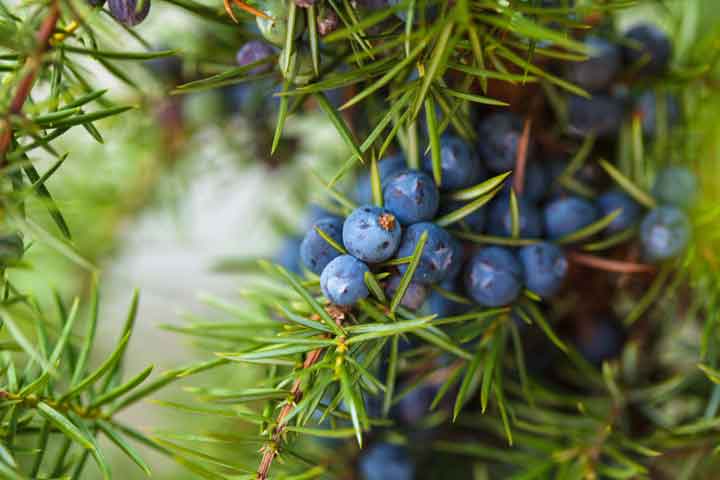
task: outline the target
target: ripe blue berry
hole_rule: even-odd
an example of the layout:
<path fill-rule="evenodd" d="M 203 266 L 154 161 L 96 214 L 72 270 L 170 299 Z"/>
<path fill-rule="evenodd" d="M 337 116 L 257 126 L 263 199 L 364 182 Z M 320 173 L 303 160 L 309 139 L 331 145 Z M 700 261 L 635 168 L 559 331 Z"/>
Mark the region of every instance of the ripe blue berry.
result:
<path fill-rule="evenodd" d="M 236 54 L 236 61 L 239 66 L 245 66 L 264 60 L 273 55 L 275 52 L 271 45 L 259 40 L 256 40 L 245 43 Z M 270 71 L 272 67 L 271 63 L 267 62 L 250 70 L 249 73 L 253 75 L 258 75 Z"/>
<path fill-rule="evenodd" d="M 546 205 L 543 213 L 546 232 L 548 238 L 555 240 L 575 232 L 591 224 L 598 219 L 598 212 L 595 206 L 591 202 L 580 197 L 569 196 L 571 197 L 560 198 L 553 201 Z"/>
<path fill-rule="evenodd" d="M 656 134 L 657 124 L 657 109 L 658 97 L 653 90 L 649 90 L 640 95 L 637 100 L 634 109 L 634 113 L 640 116 L 644 134 L 652 137 Z M 664 97 L 667 128 L 671 128 L 680 121 L 681 113 L 681 108 L 677 98 L 673 95 L 666 93 Z"/>
<path fill-rule="evenodd" d="M 542 200 L 547 194 L 550 188 L 551 181 L 550 176 L 545 166 L 539 162 L 531 161 L 526 164 L 523 180 L 522 198 L 532 203 L 536 203 Z M 503 190 L 505 194 L 509 194 L 509 190 L 514 184 L 515 172 L 505 182 Z"/>
<path fill-rule="evenodd" d="M 602 318 L 593 320 L 591 324 L 582 324 L 575 336 L 575 340 L 579 353 L 590 363 L 597 366 L 601 365 L 605 361 L 618 357 L 622 351 L 624 340 L 624 334 L 621 328 L 614 322 L 608 319 Z"/>
<path fill-rule="evenodd" d="M 568 100 L 567 108 L 568 114 L 568 127 L 569 133 L 579 136 L 585 136 L 594 135 L 598 137 L 607 137 L 617 133 L 622 122 L 623 112 L 623 105 L 620 100 L 605 94 L 597 94 L 590 98 L 571 95 Z"/>
<path fill-rule="evenodd" d="M 485 175 L 484 169 L 478 157 L 470 145 L 459 137 L 450 135 L 442 136 L 441 143 L 441 190 L 454 190 L 469 187 L 479 182 Z M 432 161 L 430 156 L 426 156 L 423 163 L 423 168 L 428 174 L 432 175 Z"/>
<path fill-rule="evenodd" d="M 285 239 L 275 256 L 274 261 L 288 270 L 299 275 L 301 269 L 300 248 L 302 243 L 303 238 L 296 236 L 292 236 Z"/>
<path fill-rule="evenodd" d="M 617 233 L 630 227 L 637 222 L 642 212 L 642 208 L 635 200 L 622 190 L 614 189 L 603 194 L 597 198 L 597 207 L 599 208 L 601 216 L 606 216 L 616 210 L 621 209 L 621 213 L 606 227 L 605 232 L 609 234 Z"/>
<path fill-rule="evenodd" d="M 264 0 L 257 8 L 271 18 L 256 17 L 256 22 L 261 33 L 266 40 L 276 45 L 282 46 L 286 41 L 288 26 L 288 4 L 290 0 Z M 305 18 L 307 17 L 300 12 L 296 17 L 293 33 L 297 39 L 302 35 L 305 25 Z"/>
<path fill-rule="evenodd" d="M 428 236 L 415 273 L 413 280 L 420 283 L 434 283 L 439 282 L 458 270 L 458 265 L 461 261 L 460 248 L 457 241 L 444 229 L 430 222 L 423 222 L 414 224 L 405 229 L 397 255 L 399 258 L 412 256 L 416 246 L 422 234 L 427 230 Z M 398 267 L 403 274 L 407 270 L 407 264 Z"/>
<path fill-rule="evenodd" d="M 401 154 L 397 154 L 385 158 L 378 163 L 378 170 L 382 187 L 386 180 L 396 173 L 401 171 L 407 168 L 405 157 Z M 356 183 L 355 199 L 360 204 L 367 204 L 372 203 L 372 187 L 369 173 L 363 173 L 358 179 Z"/>
<path fill-rule="evenodd" d="M 413 480 L 415 477 L 415 467 L 407 449 L 403 446 L 387 443 L 377 443 L 369 448 L 361 457 L 359 461 L 360 476 L 361 480 Z"/>
<path fill-rule="evenodd" d="M 554 244 L 546 243 L 540 243 L 522 247 L 517 253 L 524 270 L 524 278 L 527 288 L 542 297 L 551 297 L 561 288 L 568 271 L 568 263 L 563 251 Z"/>
<path fill-rule="evenodd" d="M 479 139 L 478 150 L 488 169 L 496 173 L 500 173 L 513 169 L 516 163 L 517 153 L 523 130 L 523 121 L 516 115 L 509 112 L 492 113 L 484 118 L 479 127 L 478 135 Z M 532 144 L 528 144 L 528 155 L 531 156 Z"/>
<path fill-rule="evenodd" d="M 138 0 L 108 0 L 108 8 L 112 17 L 120 23 L 127 26 L 134 26 L 139 24 L 146 18 L 149 13 L 151 5 L 151 0 L 142 0 L 142 4 L 140 10 L 138 10 Z"/>
<path fill-rule="evenodd" d="M 358 301 L 367 297 L 369 293 L 364 278 L 365 273 L 370 271 L 367 265 L 354 257 L 349 255 L 341 255 L 328 263 L 321 273 L 320 282 L 322 292 L 329 301 L 336 305 L 345 306 L 353 305 Z"/>
<path fill-rule="evenodd" d="M 339 244 L 342 244 L 342 235 L 343 223 L 342 219 L 335 217 L 326 217 L 315 222 L 304 238 L 301 245 L 300 252 L 302 263 L 312 272 L 319 275 L 330 261 L 342 254 L 331 245 L 316 231 L 316 227 L 320 229 L 328 236 Z"/>
<path fill-rule="evenodd" d="M 641 73 L 652 75 L 663 73 L 668 67 L 670 62 L 672 49 L 670 40 L 666 34 L 656 26 L 649 24 L 640 24 L 630 29 L 625 36 L 627 44 L 623 49 L 625 60 L 631 66 L 641 65 L 640 70 Z"/>
<path fill-rule="evenodd" d="M 437 315 L 438 319 L 459 314 L 466 312 L 469 306 L 464 303 L 460 303 L 453 300 L 435 290 L 432 290 L 423 306 L 422 311 L 423 315 Z M 454 279 L 447 279 L 440 284 L 441 287 L 453 293 L 457 293 L 456 285 L 458 281 Z"/>
<path fill-rule="evenodd" d="M 667 167 L 659 172 L 655 181 L 653 188 L 653 194 L 659 203 L 663 204 L 674 205 L 683 208 L 689 208 L 693 204 L 697 197 L 698 191 L 698 181 L 696 175 L 691 171 L 683 167 Z"/>
<path fill-rule="evenodd" d="M 428 287 L 423 284 L 415 282 L 411 282 L 405 292 L 401 301 L 401 305 L 411 310 L 417 310 L 424 304 L 428 294 Z M 401 275 L 392 275 L 386 284 L 385 291 L 389 298 L 393 297 L 397 291 L 401 280 Z"/>
<path fill-rule="evenodd" d="M 687 246 L 691 232 L 691 226 L 687 215 L 681 210 L 672 206 L 660 206 L 647 213 L 641 225 L 641 241 L 648 259 L 655 261 L 660 261 L 675 257 Z"/>
<path fill-rule="evenodd" d="M 392 257 L 397 250 L 401 239 L 401 228 L 394 215 L 384 208 L 365 205 L 354 210 L 346 219 L 343 225 L 343 242 L 349 253 L 362 261 L 370 263 L 376 263 L 384 261 Z"/>
<path fill-rule="evenodd" d="M 502 195 L 493 201 L 490 207 L 489 219 L 490 223 L 488 229 L 491 234 L 496 236 L 509 237 L 512 235 L 512 214 L 509 195 Z M 542 217 L 539 210 L 530 202 L 521 197 L 516 199 L 518 200 L 518 212 L 519 236 L 522 238 L 538 238 L 542 236 Z"/>
<path fill-rule="evenodd" d="M 488 247 L 480 250 L 471 258 L 465 280 L 466 289 L 469 295 L 482 306 L 491 307 L 505 306 L 513 302 L 521 292 L 523 272 L 522 266 L 515 257 L 510 250 L 500 247 Z"/>
<path fill-rule="evenodd" d="M 573 62 L 569 64 L 567 78 L 574 83 L 589 91 L 597 91 L 607 89 L 620 68 L 622 58 L 620 48 L 614 44 L 602 38 L 595 36 L 588 36 L 583 43 L 591 50 L 589 59 L 582 62 Z"/>
<path fill-rule="evenodd" d="M 383 187 L 384 207 L 394 213 L 403 225 L 407 225 L 424 221 L 432 220 L 437 212 L 439 204 L 439 192 L 432 178 L 424 172 L 413 170 L 404 170 L 395 174 L 387 180 Z"/>

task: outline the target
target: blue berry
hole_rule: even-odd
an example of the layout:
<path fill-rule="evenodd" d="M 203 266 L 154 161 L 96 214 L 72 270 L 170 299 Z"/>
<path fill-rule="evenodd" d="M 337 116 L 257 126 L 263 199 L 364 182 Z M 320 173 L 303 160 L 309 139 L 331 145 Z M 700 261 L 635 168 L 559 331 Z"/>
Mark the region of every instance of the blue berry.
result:
<path fill-rule="evenodd" d="M 493 201 L 490 207 L 489 220 L 490 220 L 489 231 L 492 235 L 506 237 L 512 236 L 512 212 L 510 206 L 510 195 L 502 195 Z M 538 238 L 542 236 L 542 218 L 539 210 L 530 202 L 519 196 L 518 200 L 519 226 L 519 236 L 522 238 Z"/>
<path fill-rule="evenodd" d="M 659 203 L 663 204 L 674 205 L 683 208 L 689 208 L 695 202 L 698 192 L 698 181 L 696 175 L 691 171 L 683 167 L 667 167 L 659 172 L 655 181 L 653 188 L 653 194 Z"/>
<path fill-rule="evenodd" d="M 342 254 L 331 245 L 317 232 L 315 228 L 319 228 L 328 236 L 339 244 L 342 244 L 342 235 L 343 223 L 342 219 L 335 217 L 326 217 L 315 222 L 304 238 L 301 245 L 300 252 L 302 263 L 312 272 L 319 275 L 330 261 Z"/>
<path fill-rule="evenodd" d="M 415 387 L 402 397 L 393 409 L 391 413 L 393 418 L 397 419 L 401 424 L 416 428 L 420 422 L 431 412 L 430 407 L 438 391 L 437 386 L 430 384 L 422 384 Z"/>
<path fill-rule="evenodd" d="M 349 253 L 359 259 L 369 263 L 377 263 L 391 258 L 397 250 L 401 239 L 401 228 L 394 215 L 384 208 L 365 205 L 354 210 L 346 219 L 343 226 L 343 242 Z"/>
<path fill-rule="evenodd" d="M 582 325 L 576 335 L 575 341 L 579 352 L 589 363 L 599 366 L 605 361 L 618 357 L 622 351 L 624 340 L 624 334 L 620 327 L 614 322 L 607 319 L 602 318 L 593 321 L 592 324 Z"/>
<path fill-rule="evenodd" d="M 302 237 L 292 236 L 285 239 L 275 256 L 275 262 L 293 273 L 299 274 L 301 271 L 300 248 L 303 240 Z"/>
<path fill-rule="evenodd" d="M 275 53 L 273 48 L 268 43 L 256 40 L 245 43 L 236 54 L 236 61 L 239 66 L 246 66 L 266 59 Z M 258 75 L 270 71 L 272 67 L 271 63 L 267 62 L 257 66 L 250 70 L 249 73 L 253 75 Z"/>
<path fill-rule="evenodd" d="M 560 248 L 553 244 L 547 243 L 540 243 L 522 247 L 517 253 L 524 270 L 524 278 L 527 288 L 542 297 L 551 297 L 561 288 L 568 271 L 568 263 L 564 254 Z"/>
<path fill-rule="evenodd" d="M 480 250 L 471 258 L 465 280 L 466 289 L 469 295 L 482 306 L 491 307 L 505 306 L 513 302 L 521 292 L 523 272 L 522 266 L 515 257 L 510 250 L 500 247 L 488 247 Z"/>
<path fill-rule="evenodd" d="M 551 180 L 546 168 L 538 162 L 531 161 L 526 164 L 523 180 L 522 198 L 531 202 L 536 203 L 543 199 L 547 194 L 550 188 Z M 515 172 L 505 182 L 503 189 L 504 193 L 508 194 L 510 189 L 514 184 Z"/>
<path fill-rule="evenodd" d="M 168 56 L 154 58 L 144 62 L 144 65 L 151 70 L 154 75 L 162 80 L 166 83 L 174 85 L 180 83 L 182 79 L 183 69 L 182 59 L 176 55 Z M 158 50 L 167 50 L 168 46 L 164 46 Z"/>
<path fill-rule="evenodd" d="M 597 207 L 599 208 L 601 216 L 606 216 L 618 209 L 621 209 L 621 213 L 606 227 L 605 232 L 609 234 L 617 233 L 630 227 L 637 222 L 642 212 L 642 208 L 635 200 L 622 190 L 614 189 L 603 194 L 597 198 Z"/>
<path fill-rule="evenodd" d="M 396 173 L 401 171 L 407 168 L 405 157 L 401 154 L 397 154 L 385 158 L 378 163 L 378 169 L 381 182 L 381 186 L 390 177 Z M 356 183 L 355 199 L 360 204 L 369 204 L 373 202 L 372 193 L 372 187 L 370 174 L 366 172 L 359 177 Z"/>
<path fill-rule="evenodd" d="M 570 196 L 571 197 L 560 198 L 553 201 L 546 205 L 543 213 L 546 232 L 548 238 L 555 240 L 575 232 L 591 224 L 597 220 L 599 216 L 598 211 L 595 206 L 591 202 L 580 197 Z"/>
<path fill-rule="evenodd" d="M 422 309 L 423 315 L 436 315 L 440 318 L 461 314 L 468 310 L 468 305 L 464 303 L 460 303 L 450 299 L 446 296 L 439 293 L 435 290 L 432 290 L 427 299 Z M 440 284 L 443 289 L 456 293 L 456 279 L 447 279 Z"/>
<path fill-rule="evenodd" d="M 423 305 L 428 295 L 428 287 L 423 284 L 415 282 L 411 282 L 405 292 L 401 301 L 401 305 L 411 310 L 417 310 Z M 399 275 L 393 275 L 389 279 L 385 288 L 386 294 L 391 298 L 394 296 L 399 286 L 402 277 Z"/>
<path fill-rule="evenodd" d="M 341 255 L 328 263 L 321 273 L 320 282 L 321 288 L 326 298 L 334 304 L 344 306 L 352 305 L 368 296 L 369 292 L 365 283 L 364 274 L 370 271 L 366 264 L 355 258 L 349 255 Z"/>
<path fill-rule="evenodd" d="M 144 0 L 142 7 L 138 12 L 137 8 L 138 0 L 108 0 L 108 8 L 112 17 L 120 23 L 127 26 L 134 26 L 139 24 L 146 18 L 149 13 L 151 5 L 151 0 Z"/>
<path fill-rule="evenodd" d="M 396 215 L 402 224 L 407 225 L 419 222 L 432 220 L 437 212 L 439 204 L 439 192 L 432 178 L 424 172 L 413 170 L 404 170 L 395 174 L 387 180 L 383 187 L 384 206 Z"/>
<path fill-rule="evenodd" d="M 607 40 L 596 36 L 588 36 L 585 40 L 585 45 L 591 50 L 589 58 L 582 62 L 576 62 L 570 63 L 567 76 L 568 79 L 581 87 L 589 91 L 596 91 L 603 90 L 609 87 L 613 79 L 619 70 L 622 58 L 620 48 Z"/>
<path fill-rule="evenodd" d="M 670 62 L 672 49 L 670 41 L 667 34 L 654 25 L 648 24 L 640 24 L 630 29 L 625 35 L 627 42 L 623 49 L 625 60 L 630 66 L 641 65 L 640 70 L 641 73 L 652 75 L 663 73 L 668 67 Z"/>
<path fill-rule="evenodd" d="M 459 137 L 450 135 L 442 136 L 441 143 L 441 183 L 440 188 L 443 190 L 454 190 L 469 187 L 479 182 L 485 175 L 484 169 L 479 159 L 470 145 Z M 432 161 L 430 156 L 426 156 L 423 163 L 423 168 L 428 174 L 432 175 Z"/>
<path fill-rule="evenodd" d="M 655 261 L 660 261 L 675 257 L 684 250 L 689 240 L 691 232 L 690 222 L 686 214 L 681 210 L 672 206 L 660 206 L 647 213 L 641 225 L 641 241 L 648 259 Z"/>
<path fill-rule="evenodd" d="M 284 45 L 287 36 L 288 24 L 288 0 L 263 0 L 257 8 L 270 18 L 256 17 L 256 22 L 260 32 L 267 41 L 276 45 L 280 46 Z M 306 16 L 300 13 L 296 17 L 294 29 L 294 34 L 297 39 L 301 36 L 305 27 L 305 20 Z"/>
<path fill-rule="evenodd" d="M 634 112 L 640 116 L 644 135 L 653 136 L 656 134 L 657 122 L 657 96 L 654 91 L 650 90 L 640 95 L 636 102 Z M 680 120 L 681 114 L 681 108 L 677 98 L 667 92 L 664 96 L 665 100 L 666 116 L 667 127 L 670 128 L 677 124 Z"/>
<path fill-rule="evenodd" d="M 403 446 L 387 443 L 377 443 L 369 448 L 361 457 L 359 461 L 360 476 L 361 480 L 413 480 L 415 477 L 415 466 L 407 449 Z"/>
<path fill-rule="evenodd" d="M 479 127 L 478 135 L 479 139 L 478 150 L 488 169 L 496 173 L 500 173 L 513 169 L 516 163 L 517 153 L 523 130 L 523 121 L 516 115 L 509 112 L 501 112 L 491 114 L 484 118 Z M 531 157 L 532 147 L 529 143 L 527 153 Z"/>
<path fill-rule="evenodd" d="M 623 104 L 620 100 L 605 94 L 596 94 L 591 99 L 573 95 L 569 97 L 567 106 L 568 118 L 568 127 L 569 133 L 579 136 L 585 136 L 594 135 L 598 137 L 607 137 L 617 133 L 622 123 L 623 113 Z"/>
<path fill-rule="evenodd" d="M 397 255 L 399 257 L 411 257 L 422 234 L 427 230 L 428 236 L 415 273 L 413 280 L 420 283 L 433 283 L 440 282 L 458 269 L 457 265 L 461 262 L 460 254 L 461 250 L 456 240 L 444 229 L 430 222 L 425 222 L 412 225 L 405 229 Z M 407 270 L 407 263 L 398 267 L 403 274 Z"/>

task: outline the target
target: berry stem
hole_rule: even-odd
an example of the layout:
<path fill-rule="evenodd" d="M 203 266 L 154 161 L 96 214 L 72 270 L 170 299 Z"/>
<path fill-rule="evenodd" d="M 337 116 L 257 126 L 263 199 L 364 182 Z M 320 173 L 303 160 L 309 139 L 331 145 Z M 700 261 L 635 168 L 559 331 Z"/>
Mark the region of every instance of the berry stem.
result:
<path fill-rule="evenodd" d="M 27 72 L 18 85 L 16 92 L 11 102 L 10 107 L 5 119 L 0 122 L 0 167 L 4 166 L 6 162 L 6 154 L 10 147 L 12 140 L 12 129 L 10 119 L 11 115 L 17 115 L 21 113 L 23 106 L 29 96 L 42 64 L 42 56 L 47 51 L 50 46 L 50 39 L 56 27 L 60 14 L 58 0 L 54 0 L 49 10 L 48 14 L 43 21 L 37 33 L 37 47 L 34 53 L 26 59 L 24 68 Z"/>

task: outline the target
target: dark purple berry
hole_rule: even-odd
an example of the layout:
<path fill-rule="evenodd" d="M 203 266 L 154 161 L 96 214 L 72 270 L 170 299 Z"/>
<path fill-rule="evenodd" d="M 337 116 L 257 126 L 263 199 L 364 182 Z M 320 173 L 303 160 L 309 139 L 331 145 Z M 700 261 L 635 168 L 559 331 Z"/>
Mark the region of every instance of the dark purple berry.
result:
<path fill-rule="evenodd" d="M 594 36 L 590 36 L 585 39 L 585 45 L 590 49 L 589 58 L 582 62 L 574 62 L 569 64 L 567 76 L 570 81 L 589 91 L 598 91 L 603 90 L 609 87 L 613 79 L 619 70 L 622 58 L 619 47 L 602 38 Z"/>
<path fill-rule="evenodd" d="M 625 338 L 624 333 L 619 325 L 614 321 L 604 318 L 594 319 L 590 324 L 582 324 L 575 335 L 575 343 L 580 354 L 591 364 L 598 366 L 604 362 L 616 358 L 621 354 Z"/>
<path fill-rule="evenodd" d="M 111 16 L 120 23 L 121 23 L 127 26 L 134 26 L 142 22 L 147 16 L 150 10 L 151 3 L 150 0 L 108 0 L 108 6 Z"/>
<path fill-rule="evenodd" d="M 371 446 L 360 458 L 358 467 L 361 480 L 415 480 L 415 466 L 408 451 L 404 446 L 388 443 L 378 443 Z"/>
<path fill-rule="evenodd" d="M 670 40 L 667 34 L 654 25 L 648 24 L 640 24 L 628 30 L 625 36 L 626 44 L 623 49 L 623 53 L 627 64 L 631 66 L 640 66 L 640 72 L 645 74 L 652 75 L 660 74 L 667 70 L 670 62 L 672 49 Z"/>
<path fill-rule="evenodd" d="M 266 59 L 275 54 L 273 47 L 266 43 L 258 40 L 245 43 L 236 54 L 236 61 L 239 66 L 246 66 Z M 273 66 L 271 62 L 266 62 L 263 64 L 255 67 L 249 71 L 250 74 L 257 75 L 270 71 Z"/>
<path fill-rule="evenodd" d="M 515 167 L 519 147 L 523 130 L 523 123 L 520 117 L 510 112 L 492 113 L 484 118 L 479 126 L 478 137 L 478 151 L 488 169 L 496 173 L 500 173 L 511 170 Z M 528 146 L 528 156 L 532 158 L 532 140 Z"/>
<path fill-rule="evenodd" d="M 450 135 L 442 136 L 441 143 L 441 190 L 455 190 L 473 186 L 485 177 L 485 172 L 481 162 L 474 150 L 468 143 L 458 137 Z M 426 156 L 423 163 L 423 170 L 432 176 L 432 161 L 430 156 Z"/>
<path fill-rule="evenodd" d="M 573 95 L 568 98 L 567 108 L 569 133 L 579 136 L 586 136 L 593 135 L 599 137 L 608 137 L 617 133 L 622 123 L 624 110 L 622 101 L 607 94 L 595 94 L 591 99 Z"/>
<path fill-rule="evenodd" d="M 411 282 L 405 292 L 401 301 L 401 305 L 411 310 L 417 310 L 424 304 L 429 292 L 429 287 L 424 284 L 415 282 Z M 392 275 L 388 281 L 385 288 L 385 291 L 389 298 L 393 298 L 399 286 L 402 276 L 400 275 Z"/>
<path fill-rule="evenodd" d="M 538 243 L 521 248 L 518 253 L 518 257 L 523 266 L 525 284 L 528 289 L 542 297 L 551 297 L 560 289 L 567 275 L 568 269 L 568 263 L 563 251 L 554 244 L 546 243 Z"/>

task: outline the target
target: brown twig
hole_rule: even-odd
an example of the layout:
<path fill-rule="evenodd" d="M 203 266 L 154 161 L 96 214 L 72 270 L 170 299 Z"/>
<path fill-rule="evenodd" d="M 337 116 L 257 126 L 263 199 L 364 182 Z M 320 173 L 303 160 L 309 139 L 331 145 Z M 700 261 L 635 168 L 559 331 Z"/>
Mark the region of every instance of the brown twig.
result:
<path fill-rule="evenodd" d="M 27 72 L 24 77 L 20 80 L 15 93 L 11 101 L 10 108 L 5 118 L 0 123 L 0 166 L 4 165 L 6 161 L 6 154 L 12 142 L 12 130 L 10 116 L 20 114 L 25 103 L 29 96 L 42 64 L 42 56 L 48 49 L 50 45 L 50 39 L 55 29 L 60 16 L 60 12 L 58 0 L 54 0 L 47 15 L 43 21 L 37 33 L 37 47 L 34 53 L 26 59 L 24 67 Z"/>
<path fill-rule="evenodd" d="M 513 188 L 518 195 L 522 195 L 523 190 L 529 143 L 530 132 L 532 123 L 532 119 L 528 116 L 525 120 L 521 138 L 518 146 L 514 176 Z"/>
<path fill-rule="evenodd" d="M 571 252 L 568 256 L 572 262 L 585 266 L 607 271 L 621 273 L 650 273 L 655 271 L 655 267 L 651 265 L 638 263 L 607 259 L 591 255 L 575 252 Z"/>
<path fill-rule="evenodd" d="M 268 476 L 269 470 L 275 457 L 278 455 L 279 447 L 286 425 L 285 420 L 295 406 L 302 399 L 301 379 L 299 378 L 294 381 L 290 393 L 293 400 L 285 403 L 277 417 L 276 426 L 271 441 L 263 449 L 263 456 L 259 465 L 256 478 L 258 480 L 267 480 Z M 322 348 L 309 352 L 303 364 L 303 369 L 308 369 L 317 362 L 323 352 Z"/>

